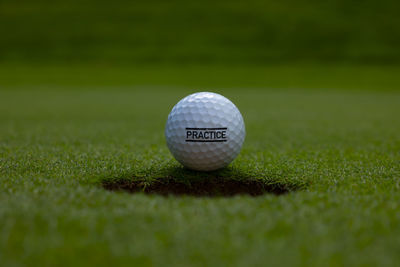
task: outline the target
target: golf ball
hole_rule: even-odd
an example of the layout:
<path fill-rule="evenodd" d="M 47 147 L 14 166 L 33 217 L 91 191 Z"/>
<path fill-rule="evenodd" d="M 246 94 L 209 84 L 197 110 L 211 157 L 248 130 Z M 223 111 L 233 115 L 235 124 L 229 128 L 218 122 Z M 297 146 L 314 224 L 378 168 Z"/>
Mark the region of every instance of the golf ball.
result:
<path fill-rule="evenodd" d="M 168 117 L 165 130 L 165 134 L 168 147 L 175 159 L 187 168 L 200 171 L 210 171 L 219 169 L 226 166 L 236 158 L 240 151 L 245 138 L 245 127 L 242 115 L 238 109 L 230 100 L 219 94 L 208 92 L 198 92 L 190 95 L 184 98 L 174 106 Z"/>

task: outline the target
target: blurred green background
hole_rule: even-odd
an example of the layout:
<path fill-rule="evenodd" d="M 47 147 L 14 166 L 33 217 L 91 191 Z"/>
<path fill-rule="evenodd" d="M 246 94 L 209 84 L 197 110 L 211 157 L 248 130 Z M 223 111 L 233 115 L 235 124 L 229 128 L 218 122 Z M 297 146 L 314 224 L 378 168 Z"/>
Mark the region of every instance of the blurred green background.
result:
<path fill-rule="evenodd" d="M 394 0 L 377 1 L 373 0 L 352 1 L 338 0 L 318 1 L 314 0 L 224 1 L 187 1 L 175 0 L 171 1 L 151 0 L 132 1 L 76 0 L 66 1 L 54 0 L 22 0 L 18 1 L 2 0 L 0 4 L 0 58 L 1 62 L 81 63 L 127 64 L 131 65 L 152 64 L 213 64 L 258 65 L 299 62 L 316 63 L 396 64 L 400 62 L 400 30 L 399 2 Z"/>

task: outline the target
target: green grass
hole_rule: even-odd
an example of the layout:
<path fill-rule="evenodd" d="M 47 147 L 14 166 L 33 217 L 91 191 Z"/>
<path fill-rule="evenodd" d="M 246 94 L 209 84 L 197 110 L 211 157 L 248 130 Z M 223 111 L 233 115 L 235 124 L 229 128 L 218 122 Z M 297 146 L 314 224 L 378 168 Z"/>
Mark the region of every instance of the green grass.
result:
<path fill-rule="evenodd" d="M 400 262 L 400 65 L 398 0 L 348 2 L 341 0 L 317 1 L 277 0 L 261 1 L 123 1 L 64 0 L 14 1 L 0 1 L 0 157 L 0 266 L 206 266 L 399 266 Z M 242 111 L 246 124 L 247 136 L 242 152 L 229 167 L 215 173 L 205 174 L 184 170 L 172 157 L 166 147 L 163 132 L 168 112 L 178 100 L 190 93 L 205 90 L 219 92 L 231 99 Z M 163 196 L 108 191 L 101 185 L 130 179 L 154 185 L 154 181 L 178 181 L 185 184 L 200 185 L 194 181 L 209 180 L 262 181 L 270 192 L 285 189 L 291 192 L 279 196 L 269 193 L 255 198 L 245 195 L 230 197 Z"/>
<path fill-rule="evenodd" d="M 0 213 L 0 266 L 35 266 L 134 265 L 182 266 L 227 265 L 262 266 L 268 265 L 327 266 L 355 265 L 364 266 L 397 266 L 400 262 L 400 163 L 400 104 L 399 81 L 395 75 L 397 68 L 347 67 L 348 72 L 338 67 L 303 67 L 255 68 L 240 79 L 227 68 L 218 69 L 220 76 L 205 68 L 201 71 L 176 69 L 163 76 L 163 69 L 146 70 L 131 68 L 109 69 L 54 67 L 14 67 L 2 66 L 0 100 Z M 302 185 L 298 190 L 281 196 L 267 194 L 259 197 L 237 196 L 231 198 L 165 197 L 152 195 L 112 192 L 102 189 L 101 182 L 105 179 L 138 177 L 149 180 L 170 175 L 183 175 L 184 180 L 191 178 L 170 155 L 165 145 L 163 130 L 167 115 L 174 104 L 185 95 L 198 90 L 212 90 L 223 94 L 237 104 L 245 119 L 247 136 L 242 152 L 223 174 L 241 177 L 253 177 L 286 185 Z M 302 73 L 291 79 L 283 74 Z M 246 81 L 255 79 L 256 83 L 246 86 Z M 335 73 L 334 80 L 328 74 Z"/>

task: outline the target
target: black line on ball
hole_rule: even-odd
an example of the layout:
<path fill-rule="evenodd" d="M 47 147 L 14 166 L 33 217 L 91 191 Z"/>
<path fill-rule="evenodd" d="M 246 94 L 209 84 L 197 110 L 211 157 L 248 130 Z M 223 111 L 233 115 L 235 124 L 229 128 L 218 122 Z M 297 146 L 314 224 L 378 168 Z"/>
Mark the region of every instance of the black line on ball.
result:
<path fill-rule="evenodd" d="M 227 140 L 184 140 L 187 142 L 227 142 Z"/>

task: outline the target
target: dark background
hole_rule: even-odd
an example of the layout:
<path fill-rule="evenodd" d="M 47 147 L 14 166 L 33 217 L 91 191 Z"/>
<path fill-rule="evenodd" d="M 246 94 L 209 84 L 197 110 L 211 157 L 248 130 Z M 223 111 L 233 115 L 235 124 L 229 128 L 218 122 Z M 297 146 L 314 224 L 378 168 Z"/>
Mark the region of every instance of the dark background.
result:
<path fill-rule="evenodd" d="M 398 64 L 400 60 L 400 1 L 390 0 L 378 1 L 374 0 L 354 1 L 337 0 L 319 1 L 314 0 L 226 1 L 158 1 L 154 0 L 140 1 L 107 1 L 81 0 L 61 1 L 1 0 L 0 5 L 0 62 L 80 63 L 85 62 L 138 65 L 145 64 L 258 64 L 256 65 L 298 62 L 377 64 Z"/>

